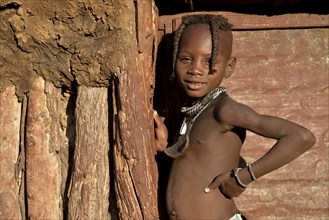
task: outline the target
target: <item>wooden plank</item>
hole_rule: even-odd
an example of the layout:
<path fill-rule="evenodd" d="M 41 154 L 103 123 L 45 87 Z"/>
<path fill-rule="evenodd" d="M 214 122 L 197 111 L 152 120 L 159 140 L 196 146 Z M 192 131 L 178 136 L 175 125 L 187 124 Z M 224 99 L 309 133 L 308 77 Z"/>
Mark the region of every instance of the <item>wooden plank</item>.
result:
<path fill-rule="evenodd" d="M 307 13 L 299 14 L 285 14 L 272 16 L 258 15 L 252 15 L 244 16 L 240 14 L 224 13 L 222 14 L 227 17 L 232 23 L 234 25 L 233 30 L 260 29 L 273 29 L 296 28 L 306 28 L 325 27 L 329 27 L 329 15 L 305 14 Z"/>
<path fill-rule="evenodd" d="M 328 21 L 328 15 L 288 15 L 277 16 L 276 22 L 287 19 L 286 24 L 282 25 L 271 23 L 271 17 L 264 16 L 263 23 L 269 22 L 270 28 L 260 27 L 254 24 L 255 29 L 249 28 L 253 25 L 245 25 L 243 21 L 250 21 L 250 24 L 255 23 L 258 16 L 227 13 L 236 16 L 231 18 L 227 16 L 238 28 L 233 33 L 234 38 L 233 55 L 238 58 L 235 73 L 229 78 L 224 80 L 222 85 L 226 87 L 229 95 L 236 100 L 248 105 L 260 113 L 282 117 L 307 127 L 315 134 L 317 141 L 314 147 L 300 157 L 278 170 L 263 177 L 256 182 L 251 184 L 243 194 L 235 199 L 238 208 L 251 219 L 311 219 L 315 217 L 319 219 L 329 219 L 328 193 L 329 189 L 329 169 L 328 158 L 329 132 L 328 123 L 329 119 L 328 60 L 328 43 L 329 29 L 320 23 L 317 27 L 314 20 Z M 269 150 L 275 141 L 252 134 L 248 132 L 245 145 L 242 149 L 242 156 L 250 163 L 256 160 Z M 160 17 L 165 25 L 180 21 L 178 17 L 171 19 Z M 300 16 L 301 21 L 289 21 L 290 16 L 297 18 Z M 167 70 L 165 65 L 159 67 L 159 71 Z M 173 91 L 172 86 L 165 91 Z"/>
<path fill-rule="evenodd" d="M 19 103 L 15 94 L 15 87 L 11 86 L 4 91 L 0 93 L 0 219 L 22 219 L 19 203 L 19 186 L 21 173 L 17 173 L 15 177 L 16 163 L 19 163 L 18 157 L 19 153 L 20 124 L 21 104 Z"/>
<path fill-rule="evenodd" d="M 74 156 L 74 168 L 71 183 L 71 187 L 69 197 L 68 211 L 69 219 L 109 219 L 109 192 L 110 188 L 109 179 L 109 160 L 108 155 L 109 149 L 108 98 L 108 92 L 107 88 L 99 88 L 79 86 L 76 107 L 76 132 Z"/>
<path fill-rule="evenodd" d="M 115 170 L 116 175 L 115 182 L 117 201 L 119 213 L 121 219 L 158 219 L 158 210 L 157 187 L 158 175 L 156 163 L 154 155 L 155 154 L 152 101 L 154 83 L 155 63 L 157 39 L 157 12 L 155 9 L 153 0 L 137 1 L 137 16 L 138 50 L 136 50 L 136 40 L 133 35 L 125 36 L 128 45 L 123 62 L 122 67 L 119 72 L 115 73 L 115 88 L 119 93 L 114 92 L 112 93 L 115 98 L 116 107 L 115 116 L 115 138 L 116 142 L 113 155 L 114 156 Z M 130 27 L 128 23 L 125 27 Z"/>
<path fill-rule="evenodd" d="M 74 132 L 70 132 L 70 128 L 74 128 L 74 121 L 69 119 L 72 119 L 73 112 L 68 106 L 68 95 L 62 94 L 62 89 L 55 87 L 51 82 L 45 82 L 45 90 L 47 101 L 47 108 L 49 112 L 50 121 L 51 121 L 49 129 L 49 154 L 56 154 L 60 161 L 58 169 L 60 170 L 60 189 L 61 195 L 63 195 L 59 201 L 60 209 L 63 209 L 65 214 L 67 211 L 67 197 L 66 193 L 68 187 L 67 184 L 67 179 L 70 172 L 71 165 L 69 165 L 69 159 L 70 147 L 70 142 L 74 142 Z M 72 98 L 72 107 L 75 104 Z M 65 219 L 66 216 L 62 217 Z"/>
<path fill-rule="evenodd" d="M 26 152 L 26 148 L 25 141 L 26 143 L 25 136 L 26 125 L 27 109 L 27 97 L 25 94 L 22 98 L 22 103 L 20 130 L 20 149 L 18 163 L 17 161 L 15 172 L 17 177 L 18 174 L 18 183 L 20 186 L 19 190 L 20 206 L 22 219 L 26 219 L 27 208 L 26 199 L 26 156 L 25 158 Z"/>
<path fill-rule="evenodd" d="M 320 179 L 315 180 L 300 180 L 281 182 L 283 181 L 268 180 L 252 183 L 242 196 L 238 197 L 237 206 L 245 214 L 248 219 L 275 220 L 298 219 L 320 219 L 327 220 L 329 216 L 328 211 L 328 191 L 329 189 L 327 181 Z M 322 196 L 318 198 L 309 200 L 308 198 L 315 198 L 314 194 Z M 320 194 L 318 189 L 322 189 L 322 194 Z M 241 207 L 243 203 L 243 208 Z"/>
<path fill-rule="evenodd" d="M 167 30 L 170 26 L 171 31 L 176 30 L 180 22 L 181 16 L 187 14 L 200 14 L 198 13 L 218 14 L 222 15 L 229 19 L 230 23 L 234 24 L 233 30 L 254 30 L 275 29 L 298 28 L 308 28 L 325 27 L 329 27 L 329 15 L 323 15 L 302 13 L 290 14 L 275 15 L 271 16 L 261 15 L 247 15 L 238 13 L 230 12 L 194 12 L 192 13 L 185 13 L 173 15 L 160 16 L 160 26 L 165 26 Z M 175 24 L 173 26 L 172 22 Z"/>
<path fill-rule="evenodd" d="M 237 58 L 237 65 L 235 73 L 228 79 L 224 81 L 230 95 L 239 101 L 250 106 L 258 112 L 285 118 L 309 128 L 316 136 L 317 141 L 314 147 L 300 157 L 278 170 L 263 177 L 248 188 L 245 193 L 236 199 L 238 207 L 253 219 L 279 219 L 290 218 L 311 219 L 315 217 L 324 219 L 329 218 L 328 194 L 324 193 L 329 191 L 329 169 L 328 158 L 329 152 L 328 145 L 329 97 L 328 88 L 328 64 L 325 58 L 328 56 L 328 41 L 329 29 L 323 28 L 315 28 L 313 29 L 297 29 L 250 31 L 240 31 L 234 33 L 234 43 L 233 53 Z M 274 141 L 248 133 L 246 143 L 242 150 L 242 154 L 248 162 L 253 162 L 263 155 L 270 148 Z M 265 205 L 269 200 L 271 205 Z"/>
<path fill-rule="evenodd" d="M 282 1 L 272 0 L 233 0 L 235 1 L 229 0 L 201 0 L 203 1 L 195 0 L 174 0 L 167 2 L 167 5 L 172 8 L 181 6 L 185 6 L 185 8 L 189 8 L 193 9 L 193 6 L 195 11 L 200 11 L 201 9 L 210 10 L 215 11 L 213 10 L 218 10 L 221 8 L 239 9 L 248 8 L 264 9 L 272 8 L 272 10 L 280 10 L 286 9 L 295 10 L 302 9 L 306 10 L 308 5 L 320 7 L 325 6 L 323 1 L 319 0 L 286 0 Z"/>
<path fill-rule="evenodd" d="M 120 131 L 119 127 L 118 120 L 116 120 L 115 143 L 113 157 L 113 161 L 115 165 L 115 171 L 116 175 L 115 188 L 117 203 L 119 209 L 119 213 L 120 219 L 126 220 L 131 219 L 143 219 L 142 209 L 140 211 L 140 206 L 138 200 L 138 195 L 136 195 L 134 183 L 132 179 L 131 172 L 131 166 L 135 161 L 132 159 L 129 160 L 133 163 L 129 164 L 125 156 L 122 154 L 123 146 L 122 140 L 120 136 Z M 131 197 L 127 197 L 128 194 Z"/>
<path fill-rule="evenodd" d="M 39 76 L 33 83 L 28 95 L 28 112 L 26 122 L 26 186 L 28 214 L 28 218 L 33 219 L 60 219 L 62 216 L 62 211 L 60 207 L 60 184 L 61 180 L 59 160 L 56 153 L 50 151 L 49 143 L 52 141 L 49 138 L 51 120 L 47 106 L 45 90 L 45 81 Z"/>

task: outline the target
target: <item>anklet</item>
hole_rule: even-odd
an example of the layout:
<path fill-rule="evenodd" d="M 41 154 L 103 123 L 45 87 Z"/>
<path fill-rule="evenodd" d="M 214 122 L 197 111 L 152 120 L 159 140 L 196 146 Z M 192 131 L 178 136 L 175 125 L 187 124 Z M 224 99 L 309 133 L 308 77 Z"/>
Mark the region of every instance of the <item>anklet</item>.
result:
<path fill-rule="evenodd" d="M 235 168 L 233 171 L 233 175 L 234 175 L 236 182 L 237 180 L 238 185 L 239 185 L 243 188 L 245 188 L 249 185 L 242 183 L 242 182 L 239 177 L 238 174 L 238 172 L 243 168 L 238 167 L 240 168 Z"/>
<path fill-rule="evenodd" d="M 257 179 L 253 172 L 251 165 L 252 164 L 248 164 L 247 167 L 248 167 L 248 171 L 250 174 L 253 181 L 256 181 Z"/>

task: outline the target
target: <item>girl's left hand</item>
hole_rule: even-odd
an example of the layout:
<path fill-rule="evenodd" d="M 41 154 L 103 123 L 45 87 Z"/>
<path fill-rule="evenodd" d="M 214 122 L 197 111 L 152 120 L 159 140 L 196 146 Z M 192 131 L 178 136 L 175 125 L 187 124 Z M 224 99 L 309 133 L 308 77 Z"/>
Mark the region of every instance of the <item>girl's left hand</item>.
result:
<path fill-rule="evenodd" d="M 245 190 L 247 188 L 244 188 L 239 185 L 238 184 L 234 177 L 233 172 L 229 172 L 216 176 L 210 185 L 204 189 L 205 193 L 208 193 L 218 188 L 224 196 L 228 198 L 237 197 L 242 194 Z"/>

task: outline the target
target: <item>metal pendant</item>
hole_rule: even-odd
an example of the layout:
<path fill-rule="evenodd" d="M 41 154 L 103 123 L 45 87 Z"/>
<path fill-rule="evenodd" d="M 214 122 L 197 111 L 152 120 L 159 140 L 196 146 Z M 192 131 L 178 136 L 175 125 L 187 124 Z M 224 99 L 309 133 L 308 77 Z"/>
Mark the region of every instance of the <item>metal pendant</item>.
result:
<path fill-rule="evenodd" d="M 187 125 L 185 117 L 184 120 L 181 126 L 180 131 L 180 135 L 184 135 L 185 134 L 187 130 Z"/>

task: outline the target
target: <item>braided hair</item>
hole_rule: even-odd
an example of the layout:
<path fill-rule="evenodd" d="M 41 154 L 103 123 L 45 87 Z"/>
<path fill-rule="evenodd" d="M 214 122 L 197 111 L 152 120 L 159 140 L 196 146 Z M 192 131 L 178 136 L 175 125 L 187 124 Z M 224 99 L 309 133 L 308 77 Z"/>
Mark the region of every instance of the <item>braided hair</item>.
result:
<path fill-rule="evenodd" d="M 212 38 L 212 50 L 210 63 L 209 70 L 209 74 L 214 74 L 216 70 L 212 68 L 215 66 L 219 48 L 219 38 L 220 40 L 219 32 L 220 30 L 225 31 L 230 31 L 233 25 L 229 23 L 227 19 L 221 15 L 203 14 L 195 14 L 191 15 L 187 15 L 182 17 L 182 21 L 180 25 L 176 31 L 174 36 L 173 49 L 173 70 L 172 77 L 175 78 L 175 68 L 177 56 L 181 36 L 185 29 L 190 26 L 196 24 L 208 24 L 210 27 Z"/>

